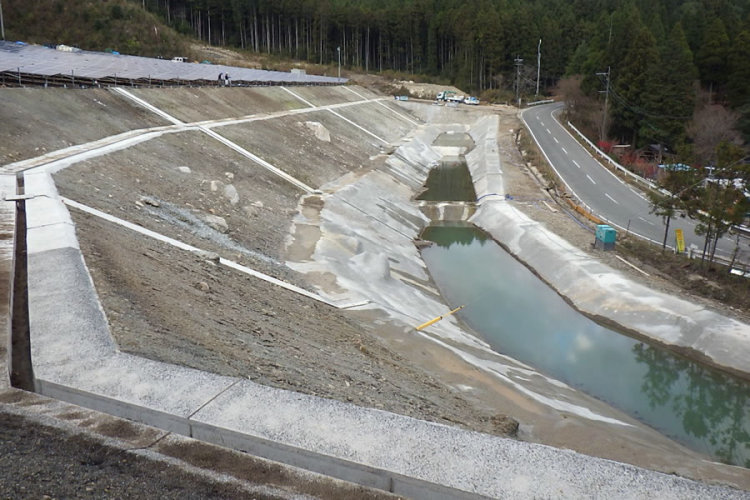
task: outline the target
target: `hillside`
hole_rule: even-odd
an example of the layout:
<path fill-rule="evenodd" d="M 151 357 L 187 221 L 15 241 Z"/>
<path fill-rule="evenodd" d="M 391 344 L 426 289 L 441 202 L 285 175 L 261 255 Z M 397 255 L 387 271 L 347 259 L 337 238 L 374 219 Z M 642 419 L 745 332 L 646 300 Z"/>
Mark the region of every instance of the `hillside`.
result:
<path fill-rule="evenodd" d="M 188 39 L 164 24 L 159 17 L 126 0 L 112 0 L 105 2 L 94 2 L 87 0 L 59 0 L 53 1 L 31 0 L 7 0 L 2 4 L 6 39 L 42 44 L 63 44 L 96 51 L 111 50 L 126 54 L 168 58 L 178 55 L 188 55 L 189 46 Z"/>

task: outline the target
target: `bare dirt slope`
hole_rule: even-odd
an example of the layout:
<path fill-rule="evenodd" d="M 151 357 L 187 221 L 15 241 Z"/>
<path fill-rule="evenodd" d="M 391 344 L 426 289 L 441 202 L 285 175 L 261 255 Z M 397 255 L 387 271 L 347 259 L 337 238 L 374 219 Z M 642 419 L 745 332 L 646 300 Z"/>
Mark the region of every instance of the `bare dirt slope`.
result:
<path fill-rule="evenodd" d="M 82 248 L 108 316 L 113 335 L 123 351 L 220 374 L 246 378 L 267 385 L 383 409 L 419 418 L 448 423 L 458 423 L 480 431 L 503 434 L 514 431 L 513 422 L 509 419 L 481 412 L 460 396 L 425 373 L 413 368 L 408 360 L 383 345 L 370 327 L 331 307 L 216 265 L 206 259 L 130 233 L 100 219 L 74 213 Z"/>
<path fill-rule="evenodd" d="M 47 152 L 91 141 L 130 130 L 170 124 L 159 117 L 141 108 L 136 108 L 107 90 L 94 89 L 82 90 L 13 88 L 0 91 L 0 107 L 2 119 L 0 123 L 0 165 L 42 155 Z"/>
<path fill-rule="evenodd" d="M 482 408 L 420 370 L 383 343 L 374 324 L 358 320 L 356 316 L 216 265 L 209 258 L 174 249 L 73 209 L 79 239 L 115 338 L 123 351 L 226 375 L 245 377 L 264 384 L 378 408 L 433 421 L 453 423 L 484 432 L 506 434 L 515 432 L 515 421 Z M 201 132 L 168 133 L 139 145 L 80 163 L 54 175 L 61 195 L 303 287 L 306 282 L 283 264 L 282 246 L 302 191 Z M 315 188 L 346 173 L 376 168 L 377 162 L 368 158 L 379 151 L 371 135 L 330 113 L 321 111 L 216 128 L 223 135 Z M 403 135 L 412 124 L 374 102 L 347 112 L 359 114 L 359 123 L 373 122 L 388 139 Z M 298 91 L 311 101 L 329 103 L 347 90 L 306 88 Z M 153 94 L 169 110 L 183 97 L 159 90 Z M 307 122 L 322 124 L 330 135 L 330 141 L 319 138 Z M 221 109 L 205 101 L 215 119 Z M 219 216 L 226 226 L 208 224 Z M 149 91 L 141 90 L 139 96 L 150 101 Z"/>
<path fill-rule="evenodd" d="M 611 428 L 583 423 L 543 408 L 433 346 L 397 332 L 378 315 L 341 311 L 216 265 L 214 256 L 182 252 L 71 208 L 84 255 L 117 342 L 124 351 L 227 375 L 246 377 L 265 384 L 497 434 L 514 434 L 517 423 L 505 413 L 523 420 L 522 436 L 560 446 L 692 477 L 718 478 L 714 470 L 685 470 L 678 465 L 683 452 L 641 433 L 631 447 L 632 435 L 609 436 Z M 198 131 L 174 131 L 138 145 L 79 163 L 54 175 L 61 195 L 306 288 L 305 279 L 284 265 L 284 243 L 303 191 Z M 281 89 L 230 89 L 236 96 L 214 88 L 215 93 L 190 89 L 142 89 L 137 94 L 183 120 L 231 118 L 253 112 L 252 98 L 258 96 L 257 112 L 282 114 L 273 118 L 214 128 L 218 132 L 315 188 L 347 174 L 355 176 L 379 167 L 388 149 L 372 133 L 388 141 L 397 141 L 415 125 L 410 120 L 434 119 L 446 109 L 408 102 L 396 108 L 392 100 L 336 110 L 356 123 L 374 124 L 368 133 L 325 110 L 298 114 L 300 102 Z M 514 137 L 520 125 L 512 110 L 492 109 L 501 113 L 500 143 L 508 191 L 526 211 L 585 247 L 590 234 L 561 211 L 547 205 L 542 191 L 518 152 Z M 124 108 L 105 116 L 111 130 L 122 131 L 149 123 L 144 111 L 119 97 Z M 291 89 L 308 101 L 321 105 L 348 101 L 354 94 L 345 89 Z M 33 97 L 26 97 L 25 109 L 14 107 L 9 119 L 21 124 L 24 112 L 40 117 L 55 98 L 44 95 L 36 108 Z M 474 111 L 456 107 L 444 118 L 456 123 L 471 123 Z M 83 125 L 86 141 L 104 136 L 101 131 Z M 28 144 L 16 146 L 26 157 L 34 155 Z M 48 143 L 53 144 L 54 131 L 46 131 Z M 331 135 L 329 143 L 319 126 Z M 10 129 L 0 129 L 9 138 Z"/>

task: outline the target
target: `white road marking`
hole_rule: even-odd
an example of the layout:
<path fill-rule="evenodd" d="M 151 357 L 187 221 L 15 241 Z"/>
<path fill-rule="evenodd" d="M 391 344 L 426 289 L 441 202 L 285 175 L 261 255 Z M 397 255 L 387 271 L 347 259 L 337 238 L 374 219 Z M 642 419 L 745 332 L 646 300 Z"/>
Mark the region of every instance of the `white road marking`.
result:
<path fill-rule="evenodd" d="M 566 155 L 568 154 L 567 150 L 563 147 L 561 147 L 561 149 Z"/>
<path fill-rule="evenodd" d="M 586 174 L 586 176 L 591 183 L 595 185 L 596 185 L 596 182 L 589 176 L 591 175 Z"/>
<path fill-rule="evenodd" d="M 631 187 L 629 186 L 628 186 L 630 190 L 631 191 L 637 196 L 644 200 L 645 201 L 649 201 L 641 192 L 637 191 Z"/>
<path fill-rule="evenodd" d="M 554 141 L 559 144 L 559 140 L 555 137 L 553 137 Z"/>
<path fill-rule="evenodd" d="M 548 132 L 547 133 L 551 135 L 551 130 L 550 132 L 549 128 L 544 129 Z"/>
<path fill-rule="evenodd" d="M 606 197 L 616 204 L 619 204 L 619 202 L 612 197 L 607 193 L 605 193 L 605 197 Z"/>
<path fill-rule="evenodd" d="M 657 225 L 652 222 L 640 216 L 639 215 L 638 219 L 651 225 L 653 226 Z"/>
<path fill-rule="evenodd" d="M 580 169 L 581 167 L 575 160 L 571 160 L 574 165 L 578 168 Z"/>

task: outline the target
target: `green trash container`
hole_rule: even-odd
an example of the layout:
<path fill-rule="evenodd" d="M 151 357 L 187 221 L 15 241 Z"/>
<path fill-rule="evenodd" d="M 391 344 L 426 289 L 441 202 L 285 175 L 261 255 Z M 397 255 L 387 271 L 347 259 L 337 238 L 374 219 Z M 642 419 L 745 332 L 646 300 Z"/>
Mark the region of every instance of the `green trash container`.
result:
<path fill-rule="evenodd" d="M 595 248 L 606 250 L 610 250 L 614 249 L 615 244 L 616 240 L 616 230 L 610 226 L 605 224 L 601 224 L 596 226 L 596 231 Z"/>

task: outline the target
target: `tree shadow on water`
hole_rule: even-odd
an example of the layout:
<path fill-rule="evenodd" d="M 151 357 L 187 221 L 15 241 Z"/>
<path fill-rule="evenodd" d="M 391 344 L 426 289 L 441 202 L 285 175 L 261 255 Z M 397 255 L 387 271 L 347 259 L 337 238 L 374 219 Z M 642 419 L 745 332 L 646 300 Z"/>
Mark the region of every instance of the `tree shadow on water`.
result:
<path fill-rule="evenodd" d="M 750 385 L 744 381 L 705 367 L 686 359 L 658 348 L 639 343 L 633 347 L 636 359 L 649 367 L 640 390 L 647 397 L 652 410 L 662 407 L 670 406 L 677 419 L 680 419 L 684 432 L 709 446 L 714 456 L 727 463 L 750 468 Z"/>

